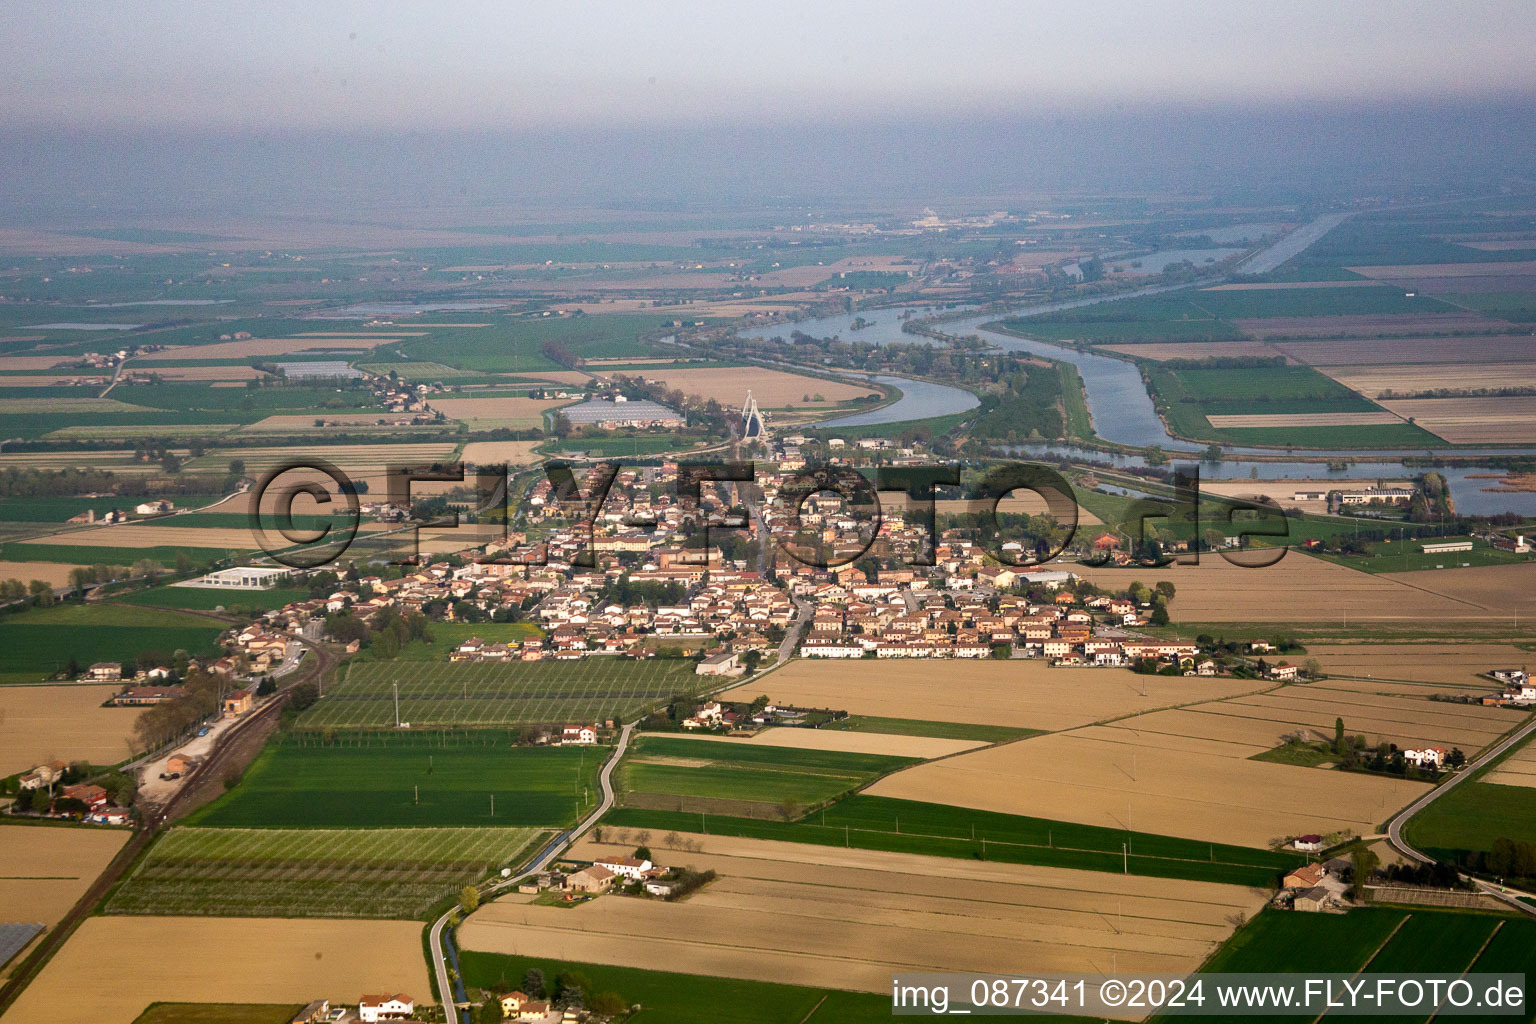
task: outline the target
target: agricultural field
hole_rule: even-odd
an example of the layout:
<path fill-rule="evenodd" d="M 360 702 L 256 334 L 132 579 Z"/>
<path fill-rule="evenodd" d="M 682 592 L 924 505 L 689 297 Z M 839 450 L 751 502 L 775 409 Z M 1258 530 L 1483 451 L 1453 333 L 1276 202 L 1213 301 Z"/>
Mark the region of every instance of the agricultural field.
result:
<path fill-rule="evenodd" d="M 881 775 L 917 762 L 911 757 L 723 741 L 719 742 L 657 735 L 643 735 L 634 741 L 617 774 L 621 805 L 684 811 L 704 810 L 750 817 L 796 817 L 803 809 L 829 801 Z"/>
<path fill-rule="evenodd" d="M 707 736 L 689 736 L 694 741 L 744 744 L 751 747 L 776 747 L 924 759 L 943 756 L 986 745 L 989 739 L 948 737 L 928 734 L 921 730 L 905 733 L 869 727 L 859 728 L 859 722 L 851 718 L 818 728 L 774 727 L 762 729 L 750 738 Z M 1028 733 L 1003 730 L 1004 738 L 1020 738 Z M 866 726 L 879 725 L 879 721 L 869 721 Z M 853 723 L 845 728 L 837 728 L 845 723 Z M 930 723 L 913 723 L 920 727 Z"/>
<path fill-rule="evenodd" d="M 654 835 L 656 855 L 715 870 L 721 877 L 681 903 L 608 898 L 570 910 L 501 901 L 481 908 L 460 928 L 461 946 L 475 951 L 547 955 L 630 967 L 671 961 L 714 976 L 873 992 L 888 991 L 893 970 L 1020 971 L 1189 971 L 1230 935 L 1235 919 L 1260 907 L 1263 898 L 1247 887 L 960 860 L 935 861 L 929 857 L 707 835 L 677 836 L 688 850 L 674 854 Z M 573 856 L 626 851 L 625 845 L 582 840 Z"/>
<path fill-rule="evenodd" d="M 1178 589 L 1168 609 L 1174 623 L 1304 623 L 1403 624 L 1486 622 L 1492 615 L 1506 616 L 1514 609 L 1536 611 L 1536 594 L 1529 586 L 1534 570 L 1531 566 L 1491 566 L 1483 568 L 1385 574 L 1363 572 L 1290 550 L 1274 565 L 1261 569 L 1243 569 L 1219 557 L 1203 556 L 1199 565 L 1171 565 L 1161 569 L 1132 571 L 1109 568 L 1073 567 L 1079 575 L 1101 586 L 1124 587 L 1133 576 L 1151 585 L 1155 580 L 1171 580 Z M 1438 632 L 1450 640 L 1458 637 L 1458 628 L 1447 626 Z"/>
<path fill-rule="evenodd" d="M 185 824 L 217 828 L 309 828 L 352 829 L 474 827 L 558 827 L 572 823 L 599 798 L 595 774 L 608 753 L 608 747 L 516 747 L 514 735 L 489 729 L 466 733 L 430 732 L 360 733 L 278 733 L 258 757 L 235 788 L 188 818 Z"/>
<path fill-rule="evenodd" d="M 544 832 L 526 828 L 306 829 L 302 830 L 177 828 L 164 835 L 112 895 L 105 910 L 115 914 L 263 917 L 321 917 L 418 918 L 443 897 L 506 866 L 514 866 Z"/>
<path fill-rule="evenodd" d="M 638 1003 L 644 1008 L 629 1020 L 635 1024 L 873 1024 L 890 1020 L 890 996 L 778 984 L 761 981 L 677 973 L 505 954 L 464 951 L 460 958 L 466 984 L 499 992 L 516 989 L 530 968 L 537 968 L 551 981 L 565 972 L 574 972 L 591 980 L 591 993 L 615 993 L 630 1005 Z"/>
<path fill-rule="evenodd" d="M 39 681 L 68 667 L 72 660 L 81 670 L 93 663 L 104 661 L 130 662 L 146 651 L 162 654 L 167 662 L 175 651 L 182 648 L 197 656 L 216 652 L 215 640 L 225 625 L 216 620 L 167 609 L 76 603 L 60 603 L 48 608 L 36 608 L 0 618 L 0 679 Z"/>
<path fill-rule="evenodd" d="M 1401 744 L 1459 746 L 1470 756 L 1511 726 L 1509 716 L 1495 709 L 1429 701 L 1427 696 L 1387 696 L 1369 681 L 1297 685 L 1143 714 L 958 755 L 888 775 L 867 790 L 868 795 L 948 803 L 985 810 L 1258 847 L 1292 834 L 1375 833 L 1377 824 L 1422 792 L 1422 784 L 1391 777 L 1335 772 L 1253 759 L 1300 730 L 1314 738 L 1330 738 L 1340 717 L 1348 733 Z"/>
<path fill-rule="evenodd" d="M 132 741 L 134 724 L 140 713 L 140 709 L 104 707 L 103 703 L 119 691 L 118 685 L 0 685 L 0 776 L 23 772 L 52 760 L 86 760 L 96 764 L 114 764 L 127 759 L 136 752 Z"/>
<path fill-rule="evenodd" d="M 287 604 L 309 599 L 309 591 L 292 588 L 275 587 L 264 590 L 251 590 L 166 586 L 162 586 L 114 597 L 114 603 L 151 607 L 198 610 L 212 610 L 222 607 L 236 615 L 237 609 L 255 616 L 262 612 L 283 607 Z"/>
<path fill-rule="evenodd" d="M 416 921 L 315 920 L 101 916 L 88 918 L 0 1019 L 6 1024 L 54 1024 L 62 1020 L 115 1024 L 132 1024 L 150 1004 L 160 1002 L 273 1004 L 301 1005 L 322 993 L 337 1001 L 355 1001 L 366 992 L 403 991 L 427 1002 L 432 989 L 422 953 L 421 924 Z M 82 985 L 80 979 L 96 971 L 109 962 L 132 979 L 132 984 Z M 182 948 L 196 951 L 196 956 L 166 956 L 167 935 Z M 260 970 L 230 970 L 235 963 L 260 964 Z"/>
<path fill-rule="evenodd" d="M 464 422 L 472 431 L 484 431 L 497 429 L 524 430 L 544 429 L 545 413 L 567 403 L 562 400 L 548 400 L 505 396 L 448 398 L 433 400 L 433 407 L 451 419 Z"/>
<path fill-rule="evenodd" d="M 1331 676 L 1364 679 L 1379 683 L 1389 680 L 1403 681 L 1410 684 L 1395 688 L 1383 688 L 1383 692 L 1450 693 L 1482 694 L 1498 684 L 1485 674 L 1495 668 L 1513 668 L 1531 656 L 1529 650 L 1512 644 L 1488 643 L 1378 643 L 1308 644 L 1307 657 L 1316 659 L 1323 670 Z"/>
<path fill-rule="evenodd" d="M 846 718 L 827 723 L 818 732 L 828 736 L 834 732 L 845 731 L 901 737 L 932 738 L 978 744 L 1005 742 L 1034 735 L 1037 731 L 1016 727 L 954 722 L 941 722 L 867 715 L 851 715 Z"/>
<path fill-rule="evenodd" d="M 528 441 L 504 441 L 500 442 L 471 442 L 466 444 L 460 458 L 465 464 L 481 465 L 493 465 L 506 464 L 510 466 L 530 465 L 538 461 L 539 457 L 534 450 L 540 442 Z"/>
<path fill-rule="evenodd" d="M 670 843 L 674 833 L 701 830 L 713 835 L 950 858 L 1267 887 L 1301 859 L 1296 855 L 1249 847 L 924 802 L 867 795 L 859 793 L 791 822 L 712 814 L 626 808 L 605 815 L 602 839 L 618 844 L 644 835 Z"/>
<path fill-rule="evenodd" d="M 1383 406 L 1404 419 L 1411 419 L 1426 430 L 1454 444 L 1536 444 L 1536 396 L 1503 396 L 1498 397 L 1457 397 L 1389 400 L 1382 402 Z M 1530 376 L 1522 377 L 1511 374 L 1506 380 L 1531 380 Z"/>
<path fill-rule="evenodd" d="M 667 389 L 716 400 L 728 408 L 740 408 L 749 390 L 764 409 L 803 408 L 825 408 L 868 396 L 872 390 L 867 386 L 752 366 L 743 367 L 677 368 L 668 367 L 630 371 L 598 371 L 600 375 L 609 376 L 619 372 L 662 381 Z"/>
<path fill-rule="evenodd" d="M 59 922 L 93 883 L 127 841 L 130 833 L 127 829 L 67 828 L 16 825 L 0 828 L 0 917 L 6 922 L 40 923 L 50 928 Z"/>
<path fill-rule="evenodd" d="M 164 1002 L 151 1005 L 132 1024 L 289 1024 L 301 1008 L 301 1004 L 245 1004 Z"/>
<path fill-rule="evenodd" d="M 1308 366 L 1236 368 L 1173 368 L 1153 363 L 1147 371 L 1160 410 L 1174 436 L 1249 444 L 1340 446 L 1438 445 L 1440 441 Z"/>
<path fill-rule="evenodd" d="M 1387 339 L 1343 338 L 1324 340 L 1279 340 L 1269 343 L 1269 348 L 1294 360 L 1319 367 L 1343 366 L 1347 367 L 1406 366 L 1421 364 L 1443 364 L 1456 361 L 1472 364 L 1524 363 L 1536 359 L 1536 338 L 1520 335 L 1459 335 L 1455 337 L 1416 337 Z"/>
<path fill-rule="evenodd" d="M 1066 729 L 1152 709 L 1262 689 L 1268 684 L 1234 679 L 1140 676 L 1127 670 L 1109 669 L 1065 673 L 1038 660 L 954 662 L 944 664 L 944 687 L 935 689 L 933 666 L 919 662 L 856 660 L 839 663 L 813 659 L 796 659 L 763 681 L 748 681 L 727 692 L 728 699 L 750 701 L 766 691 L 776 702 L 804 707 L 848 710 L 852 715 L 885 717 L 944 725 L 955 723 L 1032 730 Z M 1075 699 L 1062 701 L 1062 686 L 1069 682 Z"/>
<path fill-rule="evenodd" d="M 610 717 L 632 720 L 640 711 L 679 695 L 694 694 L 709 684 L 707 678 L 695 675 L 691 661 L 664 659 L 638 661 L 614 657 L 555 662 L 473 663 L 440 663 L 428 666 L 415 662 L 361 663 L 352 665 L 339 683 L 328 687 L 321 700 L 298 718 L 299 729 L 394 726 L 396 686 L 399 693 L 399 720 L 420 727 L 455 726 L 486 726 L 600 721 Z"/>
<path fill-rule="evenodd" d="M 663 316 L 614 314 L 610 315 L 535 319 L 507 318 L 481 329 L 436 333 L 427 338 L 411 339 L 379 349 L 378 358 L 390 361 L 396 352 L 411 361 L 429 360 L 465 370 L 489 372 L 556 370 L 562 368 L 544 353 L 545 345 L 556 344 L 579 358 L 613 358 L 646 357 L 652 354 L 651 346 L 639 340 L 641 334 L 662 333 Z"/>

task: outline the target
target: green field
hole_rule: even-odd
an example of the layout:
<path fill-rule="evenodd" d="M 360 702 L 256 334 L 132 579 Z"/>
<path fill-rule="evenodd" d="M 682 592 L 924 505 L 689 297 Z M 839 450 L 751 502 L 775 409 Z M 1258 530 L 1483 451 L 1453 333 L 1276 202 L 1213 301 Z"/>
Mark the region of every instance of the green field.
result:
<path fill-rule="evenodd" d="M 1297 856 L 1255 849 L 912 801 L 856 795 L 793 822 L 759 820 L 719 815 L 620 808 L 605 816 L 605 825 L 686 831 L 888 851 L 1261 886 L 1273 885 L 1279 874 L 1303 861 Z"/>
<path fill-rule="evenodd" d="M 1295 973 L 1322 972 L 1382 974 L 1458 973 L 1464 970 L 1493 973 L 1529 973 L 1536 968 L 1536 920 L 1487 913 L 1374 906 L 1352 910 L 1344 915 L 1308 914 L 1265 909 L 1242 928 L 1201 968 L 1204 973 Z M 1253 1019 L 1239 1015 L 1187 1017 L 1167 1013 L 1154 1020 L 1240 1021 Z M 1456 1017 L 1461 1020 L 1520 1021 L 1532 1019 L 1528 1013 L 1502 1017 Z M 1303 1016 L 1273 1017 L 1269 1019 L 1313 1021 L 1316 1013 Z M 1430 1017 L 1431 1006 L 1421 1014 L 1396 1019 L 1423 1021 Z"/>
<path fill-rule="evenodd" d="M 1373 573 L 1390 573 L 1454 567 L 1531 563 L 1533 557 L 1499 550 L 1483 540 L 1464 536 L 1429 537 L 1422 540 L 1376 542 L 1370 555 L 1340 555 L 1318 554 L 1322 558 L 1350 568 Z M 1425 543 L 1472 540 L 1473 550 L 1445 553 L 1424 553 L 1421 546 Z"/>
<path fill-rule="evenodd" d="M 595 721 L 612 717 L 633 720 L 641 711 L 678 695 L 694 694 L 709 684 L 707 678 L 695 675 L 692 662 L 672 659 L 636 661 L 612 656 L 560 662 L 470 663 L 424 664 L 418 661 L 367 662 L 352 664 L 341 682 L 327 688 L 324 698 L 298 718 L 298 728 L 391 727 L 395 721 L 394 687 L 399 686 L 399 720 L 422 726 L 489 726 L 531 723 L 561 724 L 570 721 Z"/>
<path fill-rule="evenodd" d="M 641 1004 L 641 1012 L 627 1019 L 633 1024 L 870 1024 L 891 1019 L 891 997 L 881 994 L 823 990 L 757 981 L 655 971 L 598 964 L 574 963 L 465 950 L 459 955 L 465 986 L 503 992 L 519 988 L 529 967 L 542 969 L 549 986 L 564 972 L 577 971 L 591 981 L 591 994 L 613 992 L 627 1004 Z"/>
<path fill-rule="evenodd" d="M 1187 438 L 1243 444 L 1332 447 L 1351 446 L 1443 447 L 1444 442 L 1416 425 L 1404 422 L 1353 426 L 1212 427 L 1208 415 L 1285 415 L 1319 413 L 1366 413 L 1382 411 L 1380 407 L 1309 366 L 1234 368 L 1172 368 L 1157 364 L 1144 364 L 1158 408 L 1166 420 L 1171 433 Z"/>
<path fill-rule="evenodd" d="M 119 914 L 272 917 L 357 917 L 409 919 L 422 915 L 441 898 L 505 866 L 513 866 L 543 832 L 527 828 L 430 828 L 318 830 L 176 828 L 164 835 L 112 895 L 105 911 Z"/>
<path fill-rule="evenodd" d="M 295 602 L 309 600 L 308 590 L 276 587 L 266 590 L 243 590 L 164 586 L 114 597 L 113 602 L 140 606 L 176 609 L 211 610 L 222 607 L 233 613 L 237 609 L 247 612 L 253 616 Z"/>
<path fill-rule="evenodd" d="M 562 369 L 543 352 L 546 344 L 557 344 L 581 359 L 641 357 L 651 355 L 651 346 L 638 341 L 639 334 L 658 331 L 668 318 L 661 315 L 605 315 L 539 319 L 495 317 L 491 327 L 429 330 L 430 337 L 407 339 L 379 346 L 374 357 L 381 362 L 396 362 L 396 353 L 404 354 L 406 362 L 431 361 L 471 371 L 494 372 Z"/>
<path fill-rule="evenodd" d="M 468 733 L 418 732 L 338 734 L 279 733 L 255 761 L 237 787 L 187 819 L 187 824 L 223 828 L 274 828 L 547 827 L 569 826 L 598 799 L 596 772 L 609 752 L 607 747 L 515 747 L 512 734 L 485 730 Z"/>
<path fill-rule="evenodd" d="M 677 810 L 693 810 L 715 801 L 743 802 L 799 809 L 821 804 L 889 772 L 915 763 L 920 759 L 758 745 L 745 742 L 722 742 L 644 735 L 637 738 L 617 773 L 619 790 L 626 796 L 637 793 L 678 797 Z M 702 798 L 703 804 L 686 798 Z"/>
<path fill-rule="evenodd" d="M 995 743 L 1038 735 L 1041 731 L 1024 728 L 966 723 L 937 722 L 863 715 L 854 715 L 844 719 L 827 723 L 823 729 L 981 741 Z"/>
<path fill-rule="evenodd" d="M 224 627 L 219 621 L 163 609 L 63 603 L 44 609 L 32 609 L 0 618 L 0 673 L 7 676 L 31 674 L 40 679 L 66 667 L 72 659 L 82 669 L 97 661 L 131 662 L 144 652 L 163 654 L 166 661 L 179 648 L 196 656 L 217 653 L 215 640 Z"/>
<path fill-rule="evenodd" d="M 1406 837 L 1414 846 L 1436 855 L 1454 855 L 1459 851 L 1489 851 L 1495 839 L 1504 838 L 1525 842 L 1536 842 L 1536 789 L 1523 786 L 1510 786 L 1474 779 L 1462 783 L 1429 805 L 1411 819 L 1406 828 Z"/>

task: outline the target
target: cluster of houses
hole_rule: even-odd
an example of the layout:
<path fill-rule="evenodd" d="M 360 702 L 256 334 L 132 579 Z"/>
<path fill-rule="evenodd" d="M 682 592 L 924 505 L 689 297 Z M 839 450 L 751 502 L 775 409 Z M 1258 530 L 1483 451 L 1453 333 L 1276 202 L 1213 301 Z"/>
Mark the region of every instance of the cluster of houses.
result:
<path fill-rule="evenodd" d="M 1503 684 L 1503 688 L 1496 694 L 1484 697 L 1481 703 L 1492 706 L 1528 706 L 1536 703 L 1536 687 L 1526 670 L 1522 669 L 1497 669 L 1490 671 L 1493 678 Z"/>
<path fill-rule="evenodd" d="M 564 892 L 568 898 L 606 893 L 618 888 L 639 886 L 639 890 L 650 896 L 667 897 L 676 891 L 678 883 L 672 876 L 674 872 L 647 859 L 613 855 L 599 858 L 591 863 L 571 870 L 546 872 L 519 886 L 520 891 L 530 895 L 546 891 Z"/>
<path fill-rule="evenodd" d="M 69 773 L 70 767 L 66 762 L 55 760 L 37 766 L 18 777 L 19 788 L 26 791 L 46 793 L 45 802 L 41 805 L 34 800 L 30 808 L 37 813 L 76 816 L 95 824 L 126 825 L 131 822 L 131 815 L 128 809 L 115 805 L 104 787 L 89 783 L 62 784 Z M 65 799 L 76 801 L 85 809 L 65 812 L 58 809 L 58 801 Z"/>

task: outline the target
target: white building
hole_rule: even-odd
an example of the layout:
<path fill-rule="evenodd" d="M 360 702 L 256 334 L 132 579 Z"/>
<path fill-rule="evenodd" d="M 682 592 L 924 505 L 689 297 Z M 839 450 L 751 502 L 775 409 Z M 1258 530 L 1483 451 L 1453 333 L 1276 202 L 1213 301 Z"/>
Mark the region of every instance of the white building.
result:
<path fill-rule="evenodd" d="M 632 881 L 642 878 L 653 869 L 653 863 L 647 859 L 638 859 L 630 857 L 606 857 L 595 860 L 594 865 L 606 868 L 615 874 Z"/>
<path fill-rule="evenodd" d="M 240 567 L 214 571 L 200 577 L 172 585 L 174 586 L 244 590 L 269 590 L 291 575 L 290 569 L 250 567 Z"/>
<path fill-rule="evenodd" d="M 1438 768 L 1442 766 L 1447 752 L 1442 748 L 1433 747 L 1418 749 L 1404 749 L 1402 753 L 1404 758 L 1408 763 L 1421 767 L 1432 765 Z"/>
<path fill-rule="evenodd" d="M 414 1013 L 415 1004 L 412 998 L 403 994 L 386 995 L 366 994 L 361 997 L 359 1008 L 359 1018 L 366 1024 L 374 1024 L 379 1021 L 402 1020 L 410 1018 Z"/>

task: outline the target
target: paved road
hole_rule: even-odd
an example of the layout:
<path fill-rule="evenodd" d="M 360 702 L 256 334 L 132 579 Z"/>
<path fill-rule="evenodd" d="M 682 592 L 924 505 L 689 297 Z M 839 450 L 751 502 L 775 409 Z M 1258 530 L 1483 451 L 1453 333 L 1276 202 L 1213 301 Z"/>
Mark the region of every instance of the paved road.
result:
<path fill-rule="evenodd" d="M 1391 845 L 1411 860 L 1423 864 L 1435 863 L 1434 858 L 1416 849 L 1403 838 L 1402 829 L 1409 819 L 1449 791 L 1467 780 L 1475 771 L 1520 743 L 1536 731 L 1536 715 L 1530 721 L 1498 744 L 1475 759 L 1454 776 L 1427 792 L 1399 813 L 1388 822 L 1387 837 Z M 1471 879 L 1480 891 L 1490 894 L 1528 915 L 1536 916 L 1536 908 L 1520 901 L 1514 893 L 1508 892 L 1502 887 L 1476 879 Z"/>
<path fill-rule="evenodd" d="M 625 753 L 634 728 L 631 723 L 622 728 L 617 746 L 599 771 L 601 798 L 599 805 L 573 829 L 555 837 L 521 873 L 497 882 L 482 897 L 483 902 L 499 893 L 544 870 L 597 823 L 613 805 L 615 798 L 612 782 L 612 772 Z M 462 910 L 457 904 L 433 923 L 429 936 L 430 951 L 441 1005 L 446 1008 L 456 1003 L 445 960 L 442 939 L 449 915 Z"/>

